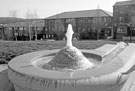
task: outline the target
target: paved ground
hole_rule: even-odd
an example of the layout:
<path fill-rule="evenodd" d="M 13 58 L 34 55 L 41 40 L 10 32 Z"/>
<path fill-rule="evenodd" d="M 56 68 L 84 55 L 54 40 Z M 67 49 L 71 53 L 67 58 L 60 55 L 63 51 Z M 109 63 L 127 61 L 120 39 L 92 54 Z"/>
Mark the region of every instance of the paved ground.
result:
<path fill-rule="evenodd" d="M 7 72 L 7 65 L 0 65 L 0 91 L 14 91 L 11 84 L 10 83 L 8 79 Z"/>
<path fill-rule="evenodd" d="M 133 71 L 128 79 L 125 83 L 121 90 L 119 91 L 135 91 L 135 71 Z"/>

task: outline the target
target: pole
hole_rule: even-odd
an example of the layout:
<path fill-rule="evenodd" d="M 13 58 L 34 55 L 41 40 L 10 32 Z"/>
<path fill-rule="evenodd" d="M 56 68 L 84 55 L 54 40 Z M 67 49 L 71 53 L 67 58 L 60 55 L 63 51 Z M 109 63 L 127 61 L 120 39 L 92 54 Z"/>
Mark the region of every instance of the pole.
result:
<path fill-rule="evenodd" d="M 37 40 L 37 27 L 34 27 L 35 33 L 35 40 Z"/>
<path fill-rule="evenodd" d="M 130 25 L 130 44 L 132 41 L 132 29 Z"/>
<path fill-rule="evenodd" d="M 99 3 L 98 6 L 98 23 L 97 36 L 97 40 L 99 40 L 99 33 L 100 29 L 99 16 Z"/>
<path fill-rule="evenodd" d="M 31 32 L 30 21 L 29 22 L 28 26 L 29 32 L 29 41 L 31 41 Z"/>
<path fill-rule="evenodd" d="M 4 32 L 4 27 L 2 25 L 2 39 L 4 40 L 5 39 Z"/>

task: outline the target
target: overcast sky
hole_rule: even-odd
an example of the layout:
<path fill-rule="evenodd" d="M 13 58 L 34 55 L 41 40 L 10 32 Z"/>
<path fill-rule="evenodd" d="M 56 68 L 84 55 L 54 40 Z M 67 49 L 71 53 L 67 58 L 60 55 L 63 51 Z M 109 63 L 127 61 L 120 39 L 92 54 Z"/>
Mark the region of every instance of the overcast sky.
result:
<path fill-rule="evenodd" d="M 124 0 L 0 0 L 0 17 L 6 17 L 10 16 L 10 12 L 13 11 L 17 11 L 17 17 L 26 18 L 25 15 L 26 17 L 26 12 L 32 12 L 36 11 L 39 18 L 44 18 L 58 13 L 70 11 L 85 10 L 97 9 L 99 4 L 99 8 L 104 10 L 112 12 L 113 10 L 113 6 L 116 2 L 121 1 L 126 1 Z"/>

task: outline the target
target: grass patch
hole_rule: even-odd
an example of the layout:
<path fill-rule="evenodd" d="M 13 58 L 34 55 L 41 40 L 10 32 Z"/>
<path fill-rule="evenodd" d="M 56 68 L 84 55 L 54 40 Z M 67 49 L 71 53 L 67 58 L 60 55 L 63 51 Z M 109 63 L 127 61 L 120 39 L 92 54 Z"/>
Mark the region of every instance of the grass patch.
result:
<path fill-rule="evenodd" d="M 8 63 L 11 59 L 19 55 L 20 55 L 31 52 L 43 50 L 61 49 L 62 48 L 66 45 L 66 41 L 0 41 L 0 64 Z M 94 49 L 101 46 L 105 44 L 113 44 L 117 42 L 113 41 L 104 41 L 100 40 L 102 41 L 98 40 L 100 41 L 73 41 L 73 45 L 78 48 L 81 49 Z"/>

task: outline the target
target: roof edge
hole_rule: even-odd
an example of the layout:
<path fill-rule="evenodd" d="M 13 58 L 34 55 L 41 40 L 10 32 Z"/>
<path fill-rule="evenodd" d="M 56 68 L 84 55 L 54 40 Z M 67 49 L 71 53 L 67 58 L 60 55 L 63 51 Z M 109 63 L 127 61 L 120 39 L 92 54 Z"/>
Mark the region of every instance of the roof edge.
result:
<path fill-rule="evenodd" d="M 83 10 L 73 11 L 69 11 L 56 14 L 48 17 L 44 18 L 44 20 L 47 19 L 45 20 L 52 19 L 58 19 L 56 17 L 61 15 L 62 14 L 66 13 L 79 12 L 92 11 L 100 10 L 102 12 L 106 14 L 111 17 L 114 15 L 110 12 L 102 9 L 93 9 L 91 10 Z M 77 17 L 72 17 L 75 18 L 79 18 Z M 62 17 L 61 19 L 63 19 Z M 51 19 L 51 17 L 52 17 L 52 18 Z"/>

